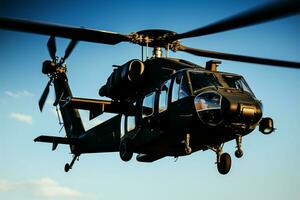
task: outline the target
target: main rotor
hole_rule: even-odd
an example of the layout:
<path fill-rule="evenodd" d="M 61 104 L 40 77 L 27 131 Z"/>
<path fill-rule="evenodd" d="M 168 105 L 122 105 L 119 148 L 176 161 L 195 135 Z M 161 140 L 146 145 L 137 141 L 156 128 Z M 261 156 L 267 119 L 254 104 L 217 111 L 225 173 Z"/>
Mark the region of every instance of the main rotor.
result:
<path fill-rule="evenodd" d="M 187 38 L 198 37 L 235 29 L 257 24 L 297 14 L 300 12 L 300 0 L 283 0 L 264 5 L 228 18 L 193 30 L 181 33 L 177 33 L 169 30 L 151 29 L 134 32 L 128 35 L 107 31 L 82 28 L 60 25 L 38 22 L 16 19 L 4 18 L 0 18 L 0 28 L 4 29 L 34 33 L 66 38 L 76 41 L 85 41 L 104 44 L 115 45 L 121 42 L 130 42 L 145 47 L 154 47 L 154 56 L 161 56 L 161 48 L 165 48 L 166 50 L 181 51 L 198 56 L 235 61 L 292 68 L 300 68 L 300 63 L 294 62 L 270 59 L 241 55 L 218 52 L 199 49 L 183 46 L 179 40 Z"/>

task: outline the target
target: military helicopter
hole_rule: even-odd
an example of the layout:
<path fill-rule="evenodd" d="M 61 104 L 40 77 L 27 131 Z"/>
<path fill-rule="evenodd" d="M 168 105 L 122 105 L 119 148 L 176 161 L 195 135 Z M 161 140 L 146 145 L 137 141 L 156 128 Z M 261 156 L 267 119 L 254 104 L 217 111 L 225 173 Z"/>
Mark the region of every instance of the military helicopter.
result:
<path fill-rule="evenodd" d="M 39 107 L 42 111 L 52 84 L 53 84 L 56 98 L 53 107 L 58 105 L 67 137 L 47 136 L 43 135 L 34 139 L 35 142 L 44 142 L 53 144 L 52 150 L 56 149 L 59 144 L 69 145 L 73 158 L 71 162 L 66 164 L 64 169 L 67 173 L 73 166 L 76 160 L 81 154 L 107 152 L 119 152 L 122 161 L 130 161 L 134 153 L 138 153 L 136 160 L 142 162 L 152 162 L 168 156 L 177 157 L 186 156 L 198 151 L 213 150 L 216 154 L 216 160 L 217 168 L 220 174 L 227 174 L 231 167 L 231 156 L 227 153 L 223 153 L 223 144 L 232 140 L 236 140 L 236 149 L 235 156 L 239 158 L 243 156 L 242 146 L 242 137 L 250 133 L 257 127 L 264 134 L 270 134 L 275 130 L 272 118 L 263 116 L 263 105 L 256 97 L 245 80 L 241 75 L 218 71 L 217 67 L 222 62 L 218 60 L 211 60 L 203 67 L 185 60 L 168 57 L 168 51 L 181 51 L 205 57 L 281 67 L 300 68 L 300 63 L 209 51 L 183 46 L 179 40 L 187 38 L 203 36 L 256 24 L 300 13 L 300 1 L 282 1 L 262 6 L 201 28 L 179 34 L 173 31 L 156 29 L 139 31 L 127 35 L 111 32 L 51 24 L 17 19 L 0 18 L 0 28 L 4 29 L 50 35 L 47 45 L 51 60 L 43 61 L 42 72 L 50 78 L 39 101 Z M 78 41 L 83 41 L 113 45 L 123 42 L 129 42 L 142 46 L 142 59 L 133 59 L 120 66 L 115 65 L 113 70 L 106 83 L 99 90 L 99 95 L 110 98 L 110 100 L 89 99 L 73 97 L 68 81 L 66 61 L 75 47 Z M 90 114 L 90 120 L 104 113 L 115 113 L 115 116 L 88 130 L 85 130 L 78 109 L 88 110 Z M 64 56 L 59 59 L 56 55 L 56 46 L 55 37 L 61 37 L 71 39 Z M 148 54 L 149 48 L 153 49 L 152 58 Z M 163 57 L 163 48 L 167 55 Z M 144 49 L 147 58 L 144 60 Z"/>

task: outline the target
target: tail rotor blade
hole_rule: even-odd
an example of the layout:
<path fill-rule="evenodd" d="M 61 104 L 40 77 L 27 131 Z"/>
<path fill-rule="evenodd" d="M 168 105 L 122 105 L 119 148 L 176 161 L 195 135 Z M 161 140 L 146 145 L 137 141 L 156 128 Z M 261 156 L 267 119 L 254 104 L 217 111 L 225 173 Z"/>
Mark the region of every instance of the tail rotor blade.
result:
<path fill-rule="evenodd" d="M 65 61 L 69 56 L 74 49 L 78 41 L 76 40 L 71 40 L 71 41 L 68 46 L 66 50 L 65 49 L 65 54 L 63 58 L 63 61 Z"/>
<path fill-rule="evenodd" d="M 48 39 L 47 45 L 50 56 L 52 59 L 53 60 L 57 59 L 56 58 L 56 49 L 57 51 L 56 46 L 55 38 L 54 36 L 50 36 L 49 41 Z"/>
<path fill-rule="evenodd" d="M 53 79 L 50 79 L 45 88 L 43 92 L 39 101 L 39 108 L 42 113 L 43 108 L 49 93 L 50 87 L 52 80 Z"/>

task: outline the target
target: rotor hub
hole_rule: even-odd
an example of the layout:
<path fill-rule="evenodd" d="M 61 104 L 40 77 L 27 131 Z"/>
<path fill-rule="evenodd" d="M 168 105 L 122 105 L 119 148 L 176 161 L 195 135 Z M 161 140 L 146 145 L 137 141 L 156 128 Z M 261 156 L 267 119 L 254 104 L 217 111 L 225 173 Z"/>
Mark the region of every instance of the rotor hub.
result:
<path fill-rule="evenodd" d="M 131 33 L 130 35 L 132 44 L 133 43 L 138 44 L 142 46 L 155 47 L 159 47 L 168 48 L 168 45 L 172 45 L 174 43 L 178 44 L 179 42 L 179 40 L 174 41 L 170 40 L 171 37 L 177 35 L 177 33 L 172 31 L 160 29 L 150 29 L 148 30 L 144 30 L 137 32 Z"/>

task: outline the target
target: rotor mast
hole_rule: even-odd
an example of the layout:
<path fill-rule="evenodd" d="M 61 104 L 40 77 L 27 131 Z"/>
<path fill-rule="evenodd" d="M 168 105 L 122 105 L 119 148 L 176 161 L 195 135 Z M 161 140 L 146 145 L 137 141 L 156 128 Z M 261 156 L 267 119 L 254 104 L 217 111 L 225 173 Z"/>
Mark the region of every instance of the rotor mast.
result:
<path fill-rule="evenodd" d="M 163 53 L 162 50 L 162 48 L 160 47 L 154 47 L 153 49 L 153 53 L 152 57 L 155 58 L 161 58 Z"/>

